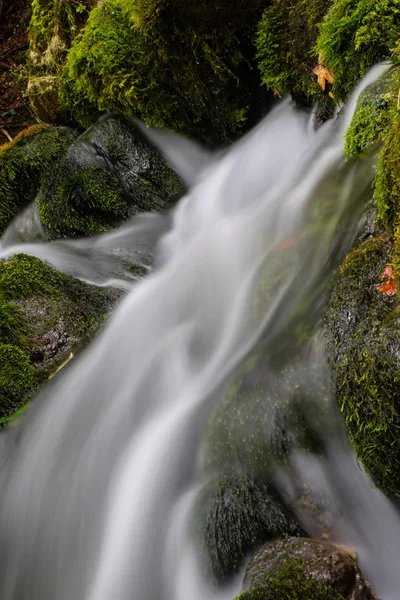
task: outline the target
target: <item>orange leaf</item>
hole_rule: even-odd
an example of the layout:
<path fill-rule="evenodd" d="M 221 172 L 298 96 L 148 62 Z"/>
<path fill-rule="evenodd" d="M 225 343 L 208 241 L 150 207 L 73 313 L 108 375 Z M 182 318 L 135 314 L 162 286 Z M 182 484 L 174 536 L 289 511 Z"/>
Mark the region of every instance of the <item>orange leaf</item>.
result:
<path fill-rule="evenodd" d="M 390 265 L 386 265 L 386 266 L 381 276 L 381 281 L 387 280 L 381 285 L 377 286 L 377 290 L 386 295 L 389 296 L 395 295 L 397 292 L 396 279 L 395 281 L 394 268 Z"/>
<path fill-rule="evenodd" d="M 383 284 L 377 288 L 378 290 L 388 296 L 391 296 L 396 294 L 397 293 L 397 289 L 396 284 L 393 279 L 388 282 Z"/>
<path fill-rule="evenodd" d="M 318 77 L 318 83 L 320 87 L 323 91 L 325 91 L 326 85 L 327 82 L 333 84 L 334 82 L 334 76 L 331 70 L 323 66 L 322 64 L 318 64 L 313 70 L 313 73 L 317 75 Z"/>

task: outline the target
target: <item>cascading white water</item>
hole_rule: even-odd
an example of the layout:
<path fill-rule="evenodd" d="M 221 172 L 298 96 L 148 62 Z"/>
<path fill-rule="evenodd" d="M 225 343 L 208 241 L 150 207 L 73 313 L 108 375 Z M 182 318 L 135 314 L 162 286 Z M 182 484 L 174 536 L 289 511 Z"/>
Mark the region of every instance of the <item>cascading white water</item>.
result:
<path fill-rule="evenodd" d="M 355 105 L 353 99 L 341 124 L 326 124 L 316 133 L 310 130 L 306 117 L 286 101 L 246 137 L 223 155 L 209 157 L 172 135 L 148 132 L 176 168 L 193 186 L 169 217 L 149 215 L 132 221 L 114 233 L 87 240 L 34 243 L 19 242 L 15 223 L 5 234 L 0 251 L 0 258 L 22 251 L 44 259 L 77 276 L 102 285 L 112 284 L 131 289 L 104 332 L 66 372 L 48 385 L 37 398 L 22 427 L 5 435 L 0 456 L 0 584 L 2 600 L 178 600 L 233 597 L 240 589 L 240 583 L 220 592 L 210 589 L 198 564 L 197 554 L 188 534 L 192 506 L 201 477 L 198 456 L 199 440 L 207 416 L 223 394 L 225 383 L 255 344 L 262 339 L 265 352 L 273 354 L 281 335 L 304 317 L 319 313 L 324 287 L 333 267 L 349 248 L 356 235 L 358 223 L 373 175 L 370 161 L 349 162 L 342 156 L 343 134 Z M 360 549 L 377 547 L 373 560 L 365 559 L 366 574 L 386 600 L 398 586 L 395 575 L 387 588 L 382 585 L 389 555 L 383 553 L 388 524 L 393 532 L 391 554 L 400 547 L 400 527 L 397 515 L 383 496 L 372 490 L 366 477 L 353 462 L 344 444 L 340 446 L 347 466 L 341 481 L 335 476 L 339 451 L 317 461 L 330 485 L 331 496 L 354 519 L 354 505 L 374 506 L 374 523 L 365 523 L 364 538 L 352 534 L 350 541 Z M 150 249 L 156 254 L 155 265 L 148 277 L 136 284 L 115 278 L 117 260 L 123 251 L 142 253 Z M 273 294 L 262 294 L 264 277 L 275 281 Z M 297 458 L 292 467 L 303 477 L 311 472 Z M 285 492 L 290 495 L 290 482 L 282 473 L 276 477 Z M 296 249 L 282 262 L 282 249 L 290 244 Z M 362 482 L 353 491 L 351 484 L 356 472 Z M 380 66 L 363 83 L 364 87 L 381 72 Z M 376 525 L 385 512 L 386 526 Z M 348 485 L 346 495 L 338 492 Z"/>

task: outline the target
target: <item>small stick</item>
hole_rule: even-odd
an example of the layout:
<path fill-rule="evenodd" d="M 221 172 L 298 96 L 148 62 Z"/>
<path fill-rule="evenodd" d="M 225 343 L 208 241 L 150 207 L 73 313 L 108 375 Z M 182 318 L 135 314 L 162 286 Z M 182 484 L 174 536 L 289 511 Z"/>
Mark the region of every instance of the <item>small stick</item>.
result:
<path fill-rule="evenodd" d="M 9 141 L 10 142 L 14 141 L 13 140 L 13 139 L 6 129 L 2 128 L 0 128 L 1 133 L 3 133 L 3 134 Z"/>

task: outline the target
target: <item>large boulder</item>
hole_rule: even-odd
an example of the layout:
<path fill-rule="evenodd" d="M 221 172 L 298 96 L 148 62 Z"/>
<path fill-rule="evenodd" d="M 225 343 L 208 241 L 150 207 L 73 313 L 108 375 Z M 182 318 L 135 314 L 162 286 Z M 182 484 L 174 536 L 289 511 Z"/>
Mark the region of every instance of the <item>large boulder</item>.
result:
<path fill-rule="evenodd" d="M 323 541 L 308 539 L 291 538 L 287 540 L 278 540 L 267 543 L 257 552 L 248 565 L 244 581 L 244 591 L 238 596 L 236 600 L 282 600 L 286 598 L 293 600 L 378 600 L 369 584 L 363 577 L 353 552 L 342 547 Z"/>
<path fill-rule="evenodd" d="M 20 254 L 7 261 L 0 261 L 0 419 L 7 417 L 31 398 L 40 384 L 53 375 L 62 364 L 86 344 L 98 331 L 121 294 L 115 290 L 96 287 L 74 279 L 53 269 L 38 259 Z"/>
<path fill-rule="evenodd" d="M 357 456 L 382 490 L 396 496 L 400 496 L 400 412 L 399 408 L 400 390 L 400 359 L 398 350 L 400 342 L 400 324 L 395 270 L 393 264 L 393 237 L 375 234 L 362 242 L 347 256 L 342 266 L 325 315 L 326 338 L 328 357 L 334 373 L 337 400 L 344 417 Z"/>
<path fill-rule="evenodd" d="M 169 208 L 184 191 L 183 183 L 141 133 L 132 120 L 116 115 L 104 117 L 84 133 L 68 150 L 58 166 L 43 183 L 37 197 L 39 214 L 42 223 L 53 237 L 97 234 L 115 228 L 130 216 L 142 211 L 159 211 Z"/>

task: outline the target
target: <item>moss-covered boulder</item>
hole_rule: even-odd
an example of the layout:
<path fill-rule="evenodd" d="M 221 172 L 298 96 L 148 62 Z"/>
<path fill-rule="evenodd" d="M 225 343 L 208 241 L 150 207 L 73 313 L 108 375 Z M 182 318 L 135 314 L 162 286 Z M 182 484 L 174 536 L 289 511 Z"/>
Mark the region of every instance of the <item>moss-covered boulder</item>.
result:
<path fill-rule="evenodd" d="M 333 0 L 329 11 L 320 26 L 320 32 L 315 49 L 322 55 L 324 64 L 334 73 L 333 93 L 337 102 L 343 102 L 359 81 L 373 65 L 384 59 L 390 58 L 393 49 L 397 42 L 400 23 L 400 6 L 397 0 Z"/>
<path fill-rule="evenodd" d="M 369 585 L 365 580 L 357 564 L 355 556 L 350 554 L 346 549 L 323 541 L 293 538 L 286 540 L 280 540 L 267 543 L 259 550 L 249 563 L 244 580 L 244 590 L 236 599 L 238 600 L 377 600 L 376 596 Z"/>
<path fill-rule="evenodd" d="M 328 357 L 334 371 L 337 400 L 345 419 L 350 436 L 358 457 L 380 488 L 388 494 L 400 496 L 400 412 L 399 408 L 400 390 L 400 360 L 398 351 L 400 340 L 400 318 L 398 309 L 397 288 L 393 265 L 393 238 L 382 235 L 364 241 L 348 255 L 342 266 L 325 315 L 326 334 Z"/>
<path fill-rule="evenodd" d="M 217 583 L 221 584 L 238 572 L 247 555 L 259 547 L 267 540 L 297 535 L 305 535 L 298 524 L 283 507 L 279 500 L 267 486 L 249 477 L 238 478 L 230 477 L 208 485 L 203 492 L 198 503 L 197 517 L 199 525 L 203 559 L 208 575 Z"/>
<path fill-rule="evenodd" d="M 13 142 L 0 148 L 0 236 L 20 209 L 33 201 L 42 181 L 52 170 L 56 168 L 66 150 L 72 143 L 76 136 L 72 130 L 41 125 L 37 125 L 29 128 L 17 136 Z"/>
<path fill-rule="evenodd" d="M 254 61 L 255 51 L 252 40 L 263 6 L 262 0 L 233 0 L 222 4 L 207 0 L 191 3 L 174 0 L 108 0 L 92 10 L 86 27 L 78 37 L 69 53 L 61 84 L 61 94 L 64 105 L 81 125 L 88 126 L 92 121 L 96 110 L 115 110 L 141 118 L 149 125 L 166 127 L 210 140 L 228 139 L 240 133 L 249 109 L 265 96 L 260 88 Z"/>
<path fill-rule="evenodd" d="M 303 101 L 310 101 L 316 99 L 321 99 L 321 88 L 313 71 L 318 63 L 318 53 L 315 48 L 318 32 L 318 26 L 331 4 L 331 0 L 318 0 L 312 3 L 305 0 L 274 0 L 265 10 L 258 26 L 256 40 L 258 64 L 260 69 L 263 83 L 277 94 L 290 93 L 296 98 Z M 325 102 L 330 103 L 327 96 Z"/>
<path fill-rule="evenodd" d="M 119 295 L 115 290 L 100 289 L 69 277 L 51 268 L 38 259 L 19 254 L 8 260 L 0 261 L 0 418 L 6 417 L 31 398 L 40 384 L 57 370 L 58 366 L 85 344 L 95 334 L 110 312 Z"/>
<path fill-rule="evenodd" d="M 67 52 L 73 40 L 86 21 L 93 4 L 93 0 L 38 0 L 32 0 L 32 15 L 29 27 L 29 64 L 30 76 L 27 89 L 32 108 L 39 121 L 53 122 L 60 117 L 61 113 L 59 94 L 58 75 L 65 62 Z"/>
<path fill-rule="evenodd" d="M 37 197 L 39 214 L 42 223 L 53 237 L 97 234 L 114 228 L 127 218 L 139 211 L 160 211 L 171 206 L 184 191 L 183 183 L 134 125 L 131 120 L 116 115 L 105 117 L 93 126 L 70 147 L 59 165 L 43 184 Z"/>

